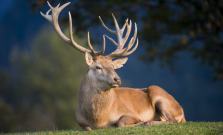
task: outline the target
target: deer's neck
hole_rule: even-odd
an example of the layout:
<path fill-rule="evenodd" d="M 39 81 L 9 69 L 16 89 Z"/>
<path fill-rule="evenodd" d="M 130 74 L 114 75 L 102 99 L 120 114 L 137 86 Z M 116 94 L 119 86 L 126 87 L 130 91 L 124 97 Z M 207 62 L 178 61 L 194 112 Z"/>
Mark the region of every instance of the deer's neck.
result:
<path fill-rule="evenodd" d="M 109 101 L 110 98 L 113 98 L 114 94 L 113 90 L 111 88 L 109 89 L 103 85 L 103 83 L 97 80 L 93 74 L 91 70 L 89 70 L 87 74 L 83 80 L 81 84 L 81 87 L 79 93 L 79 103 L 82 103 L 89 100 L 92 100 L 92 98 L 99 97 L 100 97 L 102 101 L 103 97 L 105 101 Z"/>
<path fill-rule="evenodd" d="M 84 115 L 93 121 L 102 119 L 101 116 L 102 111 L 105 114 L 111 112 L 111 110 L 114 100 L 115 95 L 113 89 L 110 89 L 104 90 L 104 87 L 99 83 L 97 81 L 92 75 L 90 71 L 88 71 L 88 72 L 84 79 L 83 79 L 79 93 L 79 107 L 81 110 L 83 115 Z"/>

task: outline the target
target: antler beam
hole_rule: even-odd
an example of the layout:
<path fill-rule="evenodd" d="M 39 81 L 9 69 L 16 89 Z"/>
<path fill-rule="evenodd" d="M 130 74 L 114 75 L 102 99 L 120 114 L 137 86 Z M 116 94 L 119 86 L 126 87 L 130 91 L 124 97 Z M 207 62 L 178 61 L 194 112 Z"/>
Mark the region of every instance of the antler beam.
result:
<path fill-rule="evenodd" d="M 51 8 L 45 13 L 47 14 L 43 14 L 41 11 L 40 13 L 42 16 L 52 24 L 53 24 L 54 28 L 58 34 L 65 42 L 74 47 L 78 50 L 82 52 L 91 52 L 93 55 L 94 56 L 102 55 L 104 53 L 105 49 L 105 38 L 103 34 L 103 47 L 101 51 L 100 52 L 96 52 L 93 48 L 90 42 L 89 33 L 88 34 L 88 43 L 90 50 L 85 48 L 81 46 L 77 43 L 75 42 L 73 38 L 72 23 L 72 18 L 70 12 L 69 13 L 69 25 L 70 23 L 69 33 L 70 39 L 62 32 L 58 22 L 58 18 L 61 11 L 70 4 L 70 2 L 66 3 L 60 7 L 60 5 L 59 3 L 56 7 L 52 7 L 48 1 L 47 0 L 48 6 Z M 49 15 L 50 11 L 53 14 Z"/>

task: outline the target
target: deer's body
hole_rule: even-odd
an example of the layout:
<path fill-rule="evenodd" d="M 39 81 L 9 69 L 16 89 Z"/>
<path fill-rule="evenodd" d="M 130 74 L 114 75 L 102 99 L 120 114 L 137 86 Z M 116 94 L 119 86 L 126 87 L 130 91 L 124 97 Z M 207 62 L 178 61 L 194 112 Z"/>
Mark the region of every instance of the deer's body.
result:
<path fill-rule="evenodd" d="M 95 84 L 89 84 L 93 81 L 89 80 L 88 74 L 87 74 L 82 83 L 81 88 L 79 92 L 79 106 L 76 113 L 76 117 L 78 122 L 83 128 L 88 127 L 92 129 L 118 126 L 118 122 L 122 116 L 129 116 L 135 120 L 120 126 L 131 126 L 138 123 L 142 123 L 149 121 L 166 121 L 166 120 L 159 110 L 156 110 L 156 103 L 161 103 L 164 108 L 167 107 L 166 109 L 172 116 L 176 121 L 171 122 L 185 122 L 184 114 L 183 110 L 176 100 L 169 94 L 161 88 L 157 86 L 151 86 L 147 88 L 138 89 L 121 87 L 119 88 L 110 88 L 104 92 L 100 92 L 96 89 L 89 87 Z"/>
<path fill-rule="evenodd" d="M 70 34 L 70 38 L 63 34 L 58 23 L 58 18 L 59 14 L 69 3 L 69 2 L 61 6 L 52 7 L 48 2 L 50 9 L 46 14 L 41 13 L 42 16 L 52 23 L 56 31 L 63 40 L 81 52 L 85 53 L 85 60 L 89 68 L 88 72 L 83 81 L 82 82 L 79 92 L 79 105 L 76 114 L 77 121 L 82 128 L 88 130 L 99 128 L 118 126 L 118 127 L 127 126 L 139 126 L 157 124 L 165 124 L 177 122 L 186 122 L 184 115 L 183 109 L 175 99 L 163 89 L 157 86 L 151 86 L 147 88 L 140 89 L 128 88 L 117 88 L 121 83 L 121 79 L 114 70 L 120 68 L 127 62 L 128 57 L 112 60 L 115 58 L 127 56 L 133 53 L 138 46 L 137 31 L 137 26 L 135 22 L 135 31 L 126 48 L 125 46 L 131 31 L 132 22 L 127 19 L 122 28 L 120 28 L 114 15 L 112 14 L 114 21 L 116 30 L 109 29 L 103 22 L 99 16 L 99 18 L 104 28 L 109 32 L 116 35 L 118 42 L 104 34 L 103 37 L 103 47 L 100 52 L 96 52 L 93 48 L 90 42 L 90 37 L 88 32 L 88 43 L 90 50 L 83 47 L 76 43 L 73 38 L 71 14 L 69 12 Z M 107 56 L 102 56 L 105 50 L 105 36 L 118 47 L 116 50 Z M 125 37 L 123 34 L 126 28 Z M 52 15 L 48 14 L 52 11 Z"/>

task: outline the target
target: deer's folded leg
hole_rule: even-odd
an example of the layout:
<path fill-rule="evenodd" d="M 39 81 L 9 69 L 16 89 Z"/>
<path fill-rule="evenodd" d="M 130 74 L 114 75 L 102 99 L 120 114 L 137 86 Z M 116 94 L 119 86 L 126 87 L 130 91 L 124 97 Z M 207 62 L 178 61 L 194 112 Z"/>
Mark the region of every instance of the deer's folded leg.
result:
<path fill-rule="evenodd" d="M 141 120 L 132 116 L 125 115 L 121 117 L 117 123 L 117 126 L 120 127 L 130 126 L 134 126 L 134 124 L 141 122 Z"/>

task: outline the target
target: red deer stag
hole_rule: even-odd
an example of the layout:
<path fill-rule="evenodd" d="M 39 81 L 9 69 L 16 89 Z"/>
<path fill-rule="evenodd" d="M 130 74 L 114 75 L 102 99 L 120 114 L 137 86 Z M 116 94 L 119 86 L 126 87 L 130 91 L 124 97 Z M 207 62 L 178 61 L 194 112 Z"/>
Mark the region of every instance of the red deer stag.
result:
<path fill-rule="evenodd" d="M 163 89 L 157 86 L 152 86 L 140 89 L 117 87 L 121 84 L 121 80 L 115 71 L 115 69 L 121 68 L 126 62 L 128 58 L 122 58 L 114 60 L 112 59 L 130 55 L 135 51 L 138 45 L 137 32 L 137 27 L 136 23 L 134 24 L 135 28 L 134 34 L 125 48 L 124 46 L 128 39 L 131 31 L 132 25 L 131 20 L 126 20 L 122 28 L 120 28 L 114 15 L 112 14 L 116 30 L 112 30 L 107 27 L 99 16 L 99 18 L 104 28 L 109 32 L 117 36 L 117 42 L 106 35 L 103 35 L 103 46 L 102 50 L 98 52 L 93 49 L 90 40 L 89 31 L 88 34 L 88 45 L 90 49 L 84 48 L 74 41 L 72 34 L 72 19 L 69 11 L 69 39 L 61 30 L 58 21 L 58 16 L 63 9 L 71 3 L 69 2 L 61 6 L 59 4 L 55 7 L 52 7 L 48 1 L 50 9 L 46 14 L 40 12 L 42 16 L 50 22 L 54 27 L 59 36 L 66 42 L 81 52 L 85 53 L 85 59 L 89 69 L 81 84 L 81 87 L 79 91 L 79 105 L 76 114 L 77 121 L 82 128 L 86 130 L 90 130 L 99 128 L 112 127 L 119 126 L 117 127 L 128 126 L 139 126 L 157 124 L 162 124 L 186 122 L 184 115 L 183 109 L 175 99 Z M 105 37 L 117 46 L 117 50 L 106 56 L 102 56 L 105 50 Z M 126 32 L 125 37 L 123 34 L 126 28 Z M 48 12 L 52 12 L 51 16 Z"/>

